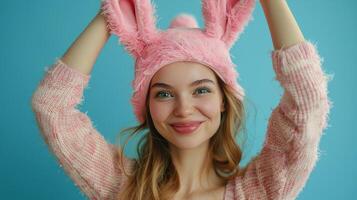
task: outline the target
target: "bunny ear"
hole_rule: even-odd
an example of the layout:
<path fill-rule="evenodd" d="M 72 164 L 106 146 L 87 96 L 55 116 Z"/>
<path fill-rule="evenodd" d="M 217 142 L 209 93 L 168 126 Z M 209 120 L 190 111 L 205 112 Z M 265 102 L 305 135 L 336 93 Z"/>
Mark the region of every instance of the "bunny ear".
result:
<path fill-rule="evenodd" d="M 255 0 L 202 0 L 202 10 L 205 23 L 205 34 L 211 37 L 214 37 L 220 39 L 230 48 L 238 38 L 240 34 L 251 18 L 252 13 L 255 5 Z"/>
<path fill-rule="evenodd" d="M 140 56 L 141 53 L 146 44 L 151 42 L 157 34 L 155 11 L 154 5 L 148 0 L 102 0 L 101 9 L 102 9 L 102 13 L 105 17 L 111 34 L 115 34 L 119 37 L 120 41 L 126 48 L 130 53 L 136 57 Z"/>

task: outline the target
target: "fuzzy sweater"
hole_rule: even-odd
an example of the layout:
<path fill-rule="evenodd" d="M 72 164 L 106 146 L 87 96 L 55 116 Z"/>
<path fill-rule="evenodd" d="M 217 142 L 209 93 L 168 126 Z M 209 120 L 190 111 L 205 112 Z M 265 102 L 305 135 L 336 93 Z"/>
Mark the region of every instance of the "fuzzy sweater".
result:
<path fill-rule="evenodd" d="M 319 142 L 324 130 L 327 126 L 329 111 L 332 104 L 327 95 L 327 85 L 329 78 L 323 71 L 321 67 L 321 61 L 316 48 L 310 41 L 305 41 L 289 47 L 271 51 L 272 64 L 278 80 L 284 91 L 279 103 L 273 110 L 269 119 L 265 140 L 261 152 L 247 164 L 245 173 L 228 182 L 225 189 L 224 200 L 269 199 L 277 200 L 296 199 L 306 183 L 319 157 Z M 49 148 L 56 157 L 60 165 L 79 188 L 89 199 L 95 200 L 114 199 L 127 179 L 119 169 L 118 164 L 119 160 L 116 146 L 110 143 L 94 128 L 90 118 L 76 107 L 83 102 L 83 92 L 91 77 L 69 67 L 60 59 L 55 62 L 48 70 L 32 96 L 31 102 L 41 134 Z M 125 166 L 129 171 L 134 161 L 125 157 Z"/>

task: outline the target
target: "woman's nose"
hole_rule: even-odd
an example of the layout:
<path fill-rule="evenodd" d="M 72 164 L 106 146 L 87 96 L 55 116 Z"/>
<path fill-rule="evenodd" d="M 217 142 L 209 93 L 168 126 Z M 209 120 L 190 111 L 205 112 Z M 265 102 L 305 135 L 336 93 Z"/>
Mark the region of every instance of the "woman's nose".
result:
<path fill-rule="evenodd" d="M 179 98 L 176 103 L 175 105 L 174 114 L 175 116 L 182 117 L 188 116 L 192 114 L 194 109 L 194 105 L 192 100 L 188 98 Z"/>

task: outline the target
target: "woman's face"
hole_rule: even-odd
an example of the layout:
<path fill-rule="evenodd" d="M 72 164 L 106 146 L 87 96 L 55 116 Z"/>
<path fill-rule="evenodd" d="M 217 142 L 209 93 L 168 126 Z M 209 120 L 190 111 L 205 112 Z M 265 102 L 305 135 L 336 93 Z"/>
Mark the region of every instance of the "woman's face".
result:
<path fill-rule="evenodd" d="M 161 68 L 153 77 L 150 84 L 149 97 L 149 107 L 152 119 L 156 129 L 169 143 L 180 149 L 187 149 L 194 148 L 206 142 L 215 134 L 219 127 L 221 118 L 221 114 L 224 110 L 223 97 L 214 73 L 211 69 L 201 64 L 193 62 L 176 62 Z M 170 124 L 175 123 L 189 122 L 196 121 L 202 122 L 194 132 L 187 134 L 181 134 Z"/>

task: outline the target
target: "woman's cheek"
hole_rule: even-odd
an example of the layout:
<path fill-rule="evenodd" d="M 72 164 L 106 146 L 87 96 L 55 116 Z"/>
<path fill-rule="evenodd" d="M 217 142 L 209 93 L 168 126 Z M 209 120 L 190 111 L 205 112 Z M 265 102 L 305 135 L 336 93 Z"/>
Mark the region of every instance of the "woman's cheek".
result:
<path fill-rule="evenodd" d="M 199 103 L 199 107 L 202 113 L 203 112 L 206 116 L 211 117 L 213 117 L 215 115 L 219 112 L 220 104 L 219 106 L 218 101 L 210 100 L 203 100 Z"/>
<path fill-rule="evenodd" d="M 153 120 L 158 121 L 165 121 L 169 114 L 170 107 L 169 105 L 165 105 L 165 103 L 161 102 L 152 102 L 150 105 L 150 109 L 151 115 L 153 119 Z"/>

